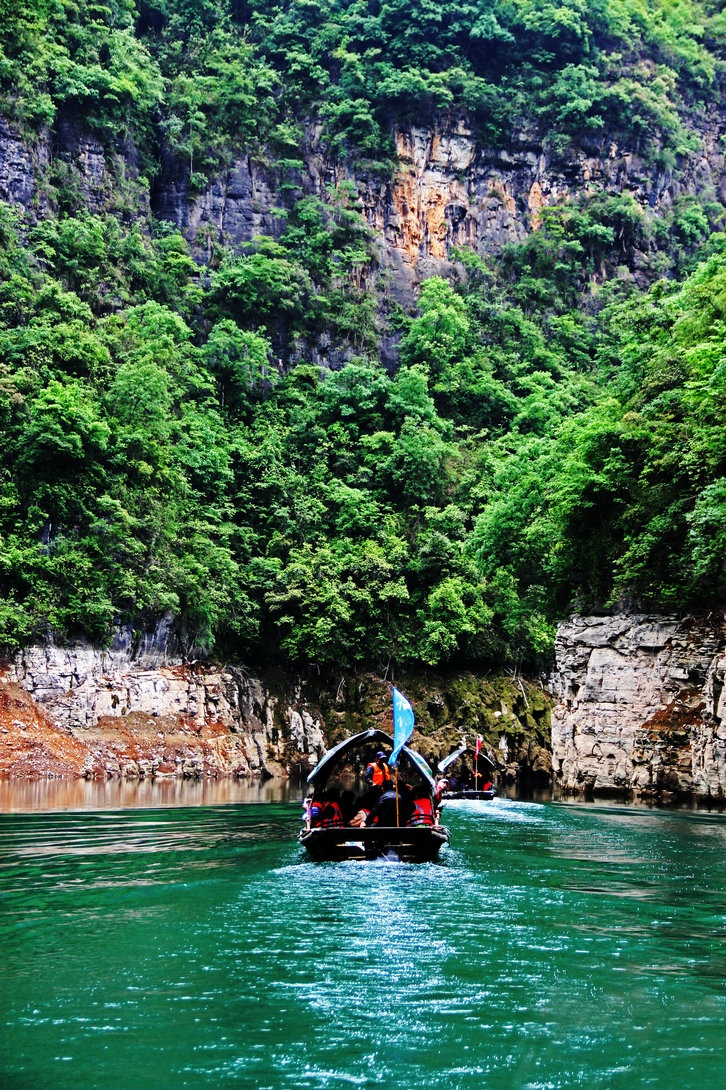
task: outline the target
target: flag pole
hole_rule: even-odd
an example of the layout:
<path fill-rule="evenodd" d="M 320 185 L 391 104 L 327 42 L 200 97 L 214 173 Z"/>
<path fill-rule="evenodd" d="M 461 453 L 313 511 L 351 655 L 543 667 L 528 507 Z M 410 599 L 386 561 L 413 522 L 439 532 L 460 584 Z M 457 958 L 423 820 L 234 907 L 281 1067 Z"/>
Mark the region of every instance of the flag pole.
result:
<path fill-rule="evenodd" d="M 396 827 L 400 827 L 399 812 L 399 803 L 398 780 L 398 765 L 396 765 L 395 772 L 395 782 L 396 804 Z"/>

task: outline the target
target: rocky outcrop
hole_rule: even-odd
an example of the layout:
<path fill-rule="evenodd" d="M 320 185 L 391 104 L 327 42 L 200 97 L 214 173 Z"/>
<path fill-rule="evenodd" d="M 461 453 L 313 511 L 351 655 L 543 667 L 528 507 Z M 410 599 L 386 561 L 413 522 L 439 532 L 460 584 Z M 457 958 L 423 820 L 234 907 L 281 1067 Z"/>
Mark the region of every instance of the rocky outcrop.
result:
<path fill-rule="evenodd" d="M 695 194 L 726 203 L 726 168 L 719 136 L 721 121 L 717 116 L 704 120 L 700 148 L 680 163 L 678 170 L 657 167 L 605 137 L 597 147 L 573 147 L 565 154 L 552 154 L 533 133 L 518 132 L 507 148 L 486 148 L 465 117 L 442 119 L 431 128 L 404 127 L 393 133 L 398 163 L 392 178 L 372 175 L 331 154 L 312 125 L 300 150 L 302 166 L 293 170 L 258 149 L 254 155 L 244 148 L 222 173 L 197 190 L 191 189 L 189 163 L 168 153 L 162 156 L 162 168 L 150 194 L 137 185 L 138 169 L 134 147 L 107 148 L 72 117 L 60 117 L 52 133 L 39 134 L 31 150 L 11 127 L 0 121 L 0 197 L 30 212 L 33 206 L 45 200 L 43 187 L 55 162 L 72 171 L 86 205 L 96 212 L 115 208 L 123 191 L 126 215 L 129 199 L 143 218 L 149 211 L 182 229 L 198 261 L 211 263 L 220 247 L 238 248 L 260 234 L 278 236 L 284 223 L 284 209 L 304 193 L 324 196 L 329 186 L 351 181 L 357 189 L 361 209 L 377 240 L 377 266 L 384 275 L 387 296 L 407 307 L 414 305 L 419 281 L 434 274 L 459 275 L 464 271 L 455 264 L 455 247 L 465 245 L 482 254 L 499 252 L 508 243 L 519 241 L 539 226 L 543 209 L 567 197 L 602 193 L 631 195 L 644 210 L 664 211 L 683 194 Z M 374 271 L 362 274 L 366 290 L 374 290 Z M 640 274 L 637 259 L 631 272 L 637 280 Z"/>
<path fill-rule="evenodd" d="M 104 652 L 82 643 L 66 649 L 50 646 L 28 648 L 4 668 L 0 684 L 0 775 L 66 775 L 144 777 L 269 776 L 309 770 L 326 748 L 321 726 L 303 700 L 286 701 L 284 693 L 269 691 L 259 679 L 247 675 L 242 669 L 159 658 L 158 645 L 122 646 Z"/>
<path fill-rule="evenodd" d="M 39 150 L 35 153 L 25 144 L 17 132 L 0 117 L 0 200 L 27 211 L 31 208 L 37 199 L 37 177 L 39 170 L 46 166 L 49 156 L 49 149 L 46 141 L 41 141 Z"/>
<path fill-rule="evenodd" d="M 574 618 L 559 628 L 556 644 L 556 668 L 549 685 L 556 700 L 555 707 L 541 686 L 505 675 L 484 678 L 469 674 L 441 677 L 414 674 L 397 679 L 417 710 L 414 744 L 433 765 L 462 741 L 482 735 L 485 754 L 494 762 L 498 782 L 521 790 L 553 784 L 562 794 L 632 798 L 722 800 L 726 794 L 726 625 L 722 616 L 709 618 L 621 615 Z M 172 626 L 162 621 L 153 631 L 138 635 L 122 629 L 106 652 L 82 643 L 72 647 L 36 646 L 19 653 L 0 674 L 0 778 L 67 777 L 153 779 L 304 775 L 338 739 L 374 725 L 390 732 L 390 681 L 370 675 L 307 679 L 253 677 L 240 666 L 185 659 Z"/>
<path fill-rule="evenodd" d="M 36 646 L 19 653 L 0 673 L 0 778 L 172 779 L 302 775 L 309 771 L 326 749 L 344 737 L 375 726 L 391 732 L 391 681 L 371 674 L 333 678 L 254 677 L 239 666 L 189 659 L 174 651 L 178 640 L 171 625 L 162 622 L 152 631 L 138 635 L 121 628 L 112 647 L 105 651 L 80 643 L 70 647 Z M 483 737 L 484 754 L 494 762 L 499 784 L 525 789 L 550 783 L 549 698 L 539 686 L 506 676 L 481 678 L 470 673 L 438 678 L 427 673 L 399 678 L 416 710 L 416 728 L 411 742 L 433 765 L 466 739 L 472 746 L 478 733 Z"/>
<path fill-rule="evenodd" d="M 552 717 L 552 747 L 555 782 L 565 793 L 646 797 L 671 796 L 721 800 L 726 794 L 726 700 L 723 693 L 726 664 L 726 630 L 723 616 L 703 618 L 620 615 L 609 617 L 577 617 L 559 628 L 556 643 L 556 670 L 551 684 L 557 700 Z"/>
<path fill-rule="evenodd" d="M 542 209 L 569 197 L 603 192 L 630 195 L 645 209 L 665 209 L 681 194 L 707 194 L 715 200 L 726 200 L 724 157 L 718 137 L 718 121 L 704 128 L 703 147 L 678 171 L 657 168 L 612 140 L 597 148 L 573 148 L 565 155 L 553 156 L 530 134 L 522 132 L 507 150 L 483 147 L 466 120 L 459 117 L 430 129 L 412 127 L 394 132 L 398 168 L 389 182 L 359 174 L 330 157 L 313 132 L 308 135 L 305 169 L 297 180 L 300 192 L 324 193 L 326 186 L 346 180 L 356 183 L 364 215 L 380 240 L 379 263 L 389 274 L 389 292 L 404 304 L 412 303 L 415 285 L 428 275 L 452 273 L 452 249 L 465 245 L 480 253 L 500 251 L 506 244 L 519 241 L 540 225 Z M 243 156 L 201 193 L 188 198 L 174 172 L 160 184 L 156 211 L 186 229 L 200 252 L 210 245 L 210 237 L 234 246 L 250 240 L 256 233 L 277 234 L 280 220 L 270 210 L 281 201 L 280 180 L 274 170 Z"/>

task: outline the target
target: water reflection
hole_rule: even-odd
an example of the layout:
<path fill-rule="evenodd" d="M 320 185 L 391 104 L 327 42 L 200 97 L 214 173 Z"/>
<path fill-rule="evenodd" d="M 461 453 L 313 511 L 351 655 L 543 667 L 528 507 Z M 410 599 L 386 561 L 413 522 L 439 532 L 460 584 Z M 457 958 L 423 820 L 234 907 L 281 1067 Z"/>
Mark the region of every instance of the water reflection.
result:
<path fill-rule="evenodd" d="M 265 803 L 299 801 L 304 797 L 305 782 L 297 779 L 260 781 L 256 779 L 184 780 L 167 781 L 151 780 L 125 780 L 89 781 L 78 780 L 0 781 L 0 813 L 181 807 L 229 805 L 244 803 Z"/>

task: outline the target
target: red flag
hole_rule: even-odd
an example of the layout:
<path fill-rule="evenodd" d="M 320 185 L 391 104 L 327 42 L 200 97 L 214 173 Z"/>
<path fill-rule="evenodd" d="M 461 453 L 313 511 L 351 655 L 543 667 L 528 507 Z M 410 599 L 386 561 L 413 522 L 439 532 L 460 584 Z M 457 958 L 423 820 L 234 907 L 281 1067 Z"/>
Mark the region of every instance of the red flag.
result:
<path fill-rule="evenodd" d="M 476 741 L 475 755 L 477 758 L 480 753 L 483 741 L 482 736 L 478 734 Z"/>

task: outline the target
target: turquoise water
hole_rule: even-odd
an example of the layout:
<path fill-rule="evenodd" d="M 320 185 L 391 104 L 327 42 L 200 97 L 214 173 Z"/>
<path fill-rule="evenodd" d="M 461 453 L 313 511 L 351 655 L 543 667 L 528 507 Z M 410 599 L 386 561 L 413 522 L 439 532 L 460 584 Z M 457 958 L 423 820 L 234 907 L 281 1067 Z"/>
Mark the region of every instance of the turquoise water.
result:
<path fill-rule="evenodd" d="M 706 1090 L 726 1084 L 726 816 L 714 813 L 496 800 L 450 803 L 445 811 L 453 842 L 437 864 L 308 863 L 295 841 L 301 807 L 289 802 L 0 815 L 0 1085 L 6 1090 L 249 1088 L 427 1087 L 436 1090 L 567 1088 Z"/>

